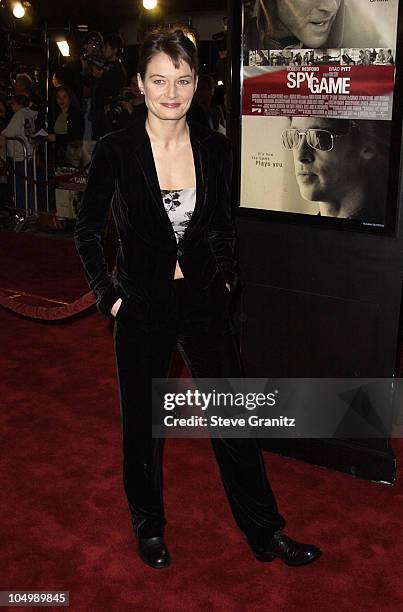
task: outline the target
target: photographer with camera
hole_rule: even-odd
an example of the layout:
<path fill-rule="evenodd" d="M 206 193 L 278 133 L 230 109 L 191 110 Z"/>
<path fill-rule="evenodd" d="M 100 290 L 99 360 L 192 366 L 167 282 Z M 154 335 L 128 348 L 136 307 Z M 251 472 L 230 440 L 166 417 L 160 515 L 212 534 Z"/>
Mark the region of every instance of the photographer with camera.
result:
<path fill-rule="evenodd" d="M 111 129 L 110 121 L 108 120 L 107 113 L 110 109 L 110 105 L 115 103 L 122 90 L 125 85 L 127 76 L 126 71 L 122 63 L 121 56 L 123 52 L 123 39 L 117 34 L 112 34 L 104 39 L 102 50 L 102 58 L 89 58 L 88 63 L 93 66 L 93 74 L 96 78 L 93 91 L 91 110 L 91 115 L 93 127 L 93 138 L 98 139 Z"/>
<path fill-rule="evenodd" d="M 103 37 L 101 33 L 94 31 L 90 31 L 83 40 L 80 56 L 80 60 L 81 66 L 80 70 L 81 84 L 80 88 L 81 106 L 85 122 L 84 141 L 93 141 L 93 133 L 91 113 L 92 98 L 93 94 L 95 80 L 92 71 L 92 62 L 98 60 L 103 61 L 102 53 Z"/>
<path fill-rule="evenodd" d="M 138 84 L 137 75 L 134 73 L 130 81 L 130 86 L 123 89 L 123 96 L 122 107 L 130 116 L 137 106 L 144 103 L 144 97 L 141 93 Z"/>
<path fill-rule="evenodd" d="M 119 96 L 113 100 L 106 110 L 106 116 L 108 131 L 113 131 L 125 128 L 131 120 L 134 112 L 137 116 L 141 104 L 144 108 L 144 97 L 139 90 L 136 73 L 134 74 L 131 79 L 129 87 L 124 87 Z"/>

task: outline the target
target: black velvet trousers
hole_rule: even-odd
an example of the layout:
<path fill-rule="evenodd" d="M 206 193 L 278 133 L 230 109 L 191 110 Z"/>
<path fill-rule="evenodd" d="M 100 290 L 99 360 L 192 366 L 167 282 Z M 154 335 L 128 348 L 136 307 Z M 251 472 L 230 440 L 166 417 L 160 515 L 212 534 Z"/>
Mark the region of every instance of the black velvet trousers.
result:
<path fill-rule="evenodd" d="M 127 311 L 117 315 L 114 325 L 114 340 L 120 400 L 123 446 L 123 482 L 136 535 L 144 538 L 163 535 L 166 520 L 164 510 L 162 487 L 162 440 L 151 438 L 151 379 L 167 377 L 173 350 L 179 349 L 193 377 L 217 378 L 226 377 L 239 378 L 243 376 L 239 351 L 228 314 L 229 290 L 221 283 L 214 282 L 209 290 L 195 294 L 184 279 L 174 281 L 176 323 L 155 331 L 143 332 Z M 262 454 L 255 439 L 232 439 L 210 438 L 227 498 L 236 523 L 251 545 L 260 548 L 265 546 L 276 530 L 284 528 L 285 520 L 278 512 L 276 501 L 266 475 Z M 212 304 L 217 306 L 216 321 L 211 319 Z M 210 322 L 206 328 L 206 321 L 206 309 L 209 310 Z"/>

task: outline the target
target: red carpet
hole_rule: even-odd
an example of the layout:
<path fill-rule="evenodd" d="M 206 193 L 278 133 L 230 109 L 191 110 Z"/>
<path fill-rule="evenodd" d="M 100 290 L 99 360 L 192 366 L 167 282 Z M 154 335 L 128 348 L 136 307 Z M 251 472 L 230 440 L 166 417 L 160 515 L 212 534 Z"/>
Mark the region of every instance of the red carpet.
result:
<path fill-rule="evenodd" d="M 1 538 L 2 564 L 0 590 L 70 590 L 70 608 L 74 611 L 221 611 L 281 611 L 396 612 L 403 609 L 403 553 L 402 530 L 403 484 L 401 477 L 394 486 L 385 486 L 266 453 L 267 470 L 278 497 L 279 507 L 288 520 L 288 534 L 321 546 L 325 554 L 312 566 L 288 568 L 279 561 L 263 564 L 255 561 L 234 524 L 225 499 L 208 440 L 167 440 L 165 452 L 165 497 L 168 522 L 166 536 L 173 560 L 172 567 L 157 572 L 138 561 L 121 480 L 120 420 L 110 328 L 107 321 L 95 311 L 59 322 L 34 321 L 0 308 L 1 366 Z M 72 241 L 0 231 L 1 287 L 25 290 L 54 300 L 71 301 L 88 291 Z M 403 457 L 403 443 L 396 441 L 394 445 L 401 465 Z"/>

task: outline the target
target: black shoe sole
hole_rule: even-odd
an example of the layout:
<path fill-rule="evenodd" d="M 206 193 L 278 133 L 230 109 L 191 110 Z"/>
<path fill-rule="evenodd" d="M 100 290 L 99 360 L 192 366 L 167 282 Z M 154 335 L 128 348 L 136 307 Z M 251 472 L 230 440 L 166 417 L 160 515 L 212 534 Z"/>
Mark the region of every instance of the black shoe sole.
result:
<path fill-rule="evenodd" d="M 321 555 L 323 551 L 319 551 L 314 556 L 306 560 L 299 562 L 290 562 L 284 559 L 278 555 L 267 553 L 253 553 L 256 559 L 261 562 L 271 562 L 277 558 L 279 559 L 288 566 L 294 567 L 301 566 L 309 564 L 318 559 Z"/>

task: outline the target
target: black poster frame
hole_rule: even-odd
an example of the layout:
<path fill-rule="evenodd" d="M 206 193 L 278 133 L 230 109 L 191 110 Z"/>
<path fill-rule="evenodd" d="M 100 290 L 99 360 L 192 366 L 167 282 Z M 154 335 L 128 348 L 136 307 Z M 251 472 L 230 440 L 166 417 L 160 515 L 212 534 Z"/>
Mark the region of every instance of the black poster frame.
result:
<path fill-rule="evenodd" d="M 391 140 L 390 159 L 387 189 L 386 215 L 384 227 L 376 227 L 364 224 L 359 221 L 326 217 L 318 217 L 314 215 L 241 206 L 240 195 L 241 151 L 242 114 L 241 110 L 242 84 L 241 72 L 242 68 L 242 43 L 244 18 L 243 1 L 236 0 L 229 3 L 231 40 L 231 56 L 230 79 L 231 83 L 230 98 L 230 112 L 229 133 L 235 145 L 237 162 L 236 167 L 236 179 L 234 176 L 234 193 L 238 210 L 238 215 L 245 218 L 270 221 L 277 223 L 317 227 L 331 230 L 363 233 L 373 235 L 397 236 L 399 230 L 398 207 L 396 206 L 399 196 L 402 139 L 403 105 L 403 26 L 402 22 L 403 8 L 400 2 L 398 8 L 397 36 L 395 53 L 396 61 L 396 67 L 391 130 L 392 136 Z"/>
<path fill-rule="evenodd" d="M 313 305 L 316 298 L 330 295 L 344 304 L 370 304 L 376 312 L 373 345 L 374 359 L 367 368 L 349 366 L 342 372 L 336 366 L 333 372 L 323 372 L 319 363 L 321 347 L 314 337 L 307 351 L 319 357 L 310 370 L 295 358 L 292 334 L 289 343 L 290 368 L 285 371 L 277 370 L 275 376 L 395 376 L 399 344 L 403 273 L 402 157 L 402 103 L 403 30 L 402 7 L 399 2 L 398 30 L 397 35 L 395 91 L 392 122 L 391 163 L 389 179 L 389 197 L 394 199 L 393 218 L 388 231 L 365 227 L 357 227 L 338 219 L 318 219 L 313 216 L 240 207 L 241 135 L 241 48 L 243 15 L 241 0 L 229 0 L 229 109 L 227 127 L 234 149 L 233 200 L 239 239 L 240 282 L 237 318 L 246 376 L 270 376 L 271 359 L 264 363 L 258 361 L 265 338 L 265 315 L 261 305 L 263 296 L 270 308 L 279 290 L 286 295 L 309 295 Z M 385 439 L 376 441 L 358 440 L 260 440 L 262 448 L 381 482 L 392 483 L 396 475 L 396 463 L 391 441 Z M 262 311 L 261 319 L 255 322 L 262 329 L 258 340 L 251 330 L 250 308 Z M 304 322 L 307 328 L 315 330 L 316 323 L 307 313 Z M 281 342 L 275 332 L 269 339 L 275 350 Z M 354 356 L 367 349 L 365 345 L 353 346 Z M 338 352 L 330 345 L 325 348 L 332 355 Z"/>

